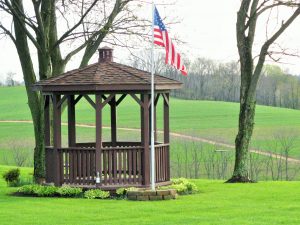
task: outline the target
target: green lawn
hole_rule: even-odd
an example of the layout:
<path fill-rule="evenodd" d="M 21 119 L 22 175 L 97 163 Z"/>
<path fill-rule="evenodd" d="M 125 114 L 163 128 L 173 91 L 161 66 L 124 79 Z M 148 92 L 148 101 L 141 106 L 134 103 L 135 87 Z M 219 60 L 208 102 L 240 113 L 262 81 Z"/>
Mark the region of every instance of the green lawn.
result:
<path fill-rule="evenodd" d="M 261 182 L 254 184 L 224 184 L 223 181 L 193 180 L 200 190 L 199 194 L 187 196 L 180 196 L 177 200 L 173 200 L 157 202 L 137 202 L 122 200 L 98 200 L 76 199 L 52 198 L 16 197 L 8 195 L 16 189 L 14 188 L 7 188 L 2 180 L 0 180 L 0 217 L 1 225 L 10 224 L 40 224 L 44 225 L 63 224 L 63 225 L 70 224 L 106 224 L 168 224 L 172 225 L 177 224 L 244 224 L 300 224 L 300 219 L 299 215 L 300 207 L 300 182 Z M 22 168 L 22 176 L 28 176 L 33 171 L 29 168 Z M 0 175 L 11 167 L 0 166 Z"/>

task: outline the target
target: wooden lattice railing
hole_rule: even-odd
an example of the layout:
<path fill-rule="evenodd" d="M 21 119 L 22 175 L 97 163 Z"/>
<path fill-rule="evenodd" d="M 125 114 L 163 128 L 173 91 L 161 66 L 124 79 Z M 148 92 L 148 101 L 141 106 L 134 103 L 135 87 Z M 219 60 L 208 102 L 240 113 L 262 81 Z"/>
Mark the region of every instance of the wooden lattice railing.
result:
<path fill-rule="evenodd" d="M 96 177 L 97 173 L 96 168 L 97 163 L 101 164 L 100 173 L 101 182 L 99 186 L 114 186 L 123 185 L 130 186 L 141 185 L 143 182 L 143 148 L 140 143 L 132 142 L 118 142 L 115 147 L 110 144 L 112 143 L 103 143 L 103 147 L 101 150 L 101 163 L 100 162 L 96 162 L 96 152 L 94 143 L 84 143 L 76 144 L 76 147 L 60 148 L 58 150 L 58 163 L 60 182 L 61 184 L 80 185 L 95 185 Z M 156 144 L 155 148 L 156 154 L 156 182 L 162 182 L 170 180 L 169 163 L 169 144 Z M 46 170 L 51 180 L 51 171 L 55 165 L 49 160 L 53 159 L 53 148 L 46 148 L 46 157 L 47 163 Z"/>
<path fill-rule="evenodd" d="M 170 179 L 170 174 L 169 155 L 169 144 L 160 144 L 155 146 L 155 166 L 156 182 L 162 182 L 169 181 Z"/>

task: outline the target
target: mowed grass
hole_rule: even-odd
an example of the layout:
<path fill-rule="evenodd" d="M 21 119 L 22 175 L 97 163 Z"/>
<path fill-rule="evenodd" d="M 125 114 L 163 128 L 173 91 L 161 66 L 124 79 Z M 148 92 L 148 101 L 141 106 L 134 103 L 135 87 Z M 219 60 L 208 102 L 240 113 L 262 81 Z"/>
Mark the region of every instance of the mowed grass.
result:
<path fill-rule="evenodd" d="M 185 100 L 172 98 L 170 101 L 170 123 L 171 131 L 202 137 L 220 142 L 233 144 L 237 132 L 239 105 L 238 103 L 234 103 L 207 101 Z M 255 120 L 255 127 L 253 137 L 252 146 L 265 150 L 276 152 L 280 152 L 280 148 L 275 150 L 274 142 L 278 141 L 278 135 L 281 135 L 293 138 L 293 147 L 289 154 L 294 157 L 300 158 L 300 112 L 296 110 L 263 106 L 258 105 Z M 0 87 L 0 120 L 31 120 L 29 109 L 27 103 L 26 91 L 24 87 Z M 127 97 L 118 108 L 118 127 L 136 128 L 140 128 L 140 113 L 138 104 L 131 98 Z M 83 99 L 76 106 L 77 123 L 95 124 L 95 114 L 93 108 Z M 4 127 L 0 130 L 0 136 L 6 136 L 19 137 L 22 124 L 13 124 L 16 128 L 13 135 L 5 131 Z M 158 127 L 161 130 L 163 126 L 162 117 L 162 101 L 160 101 L 157 111 Z M 109 107 L 105 107 L 103 115 L 103 125 L 110 126 Z M 67 120 L 67 116 L 65 111 L 62 116 L 65 123 Z M 28 137 L 32 136 L 32 132 L 28 132 L 26 136 Z M 0 123 L 1 128 L 6 125 Z M 6 132 L 2 135 L 1 132 Z"/>
<path fill-rule="evenodd" d="M 125 224 L 168 224 L 172 225 L 179 224 L 257 224 L 300 224 L 300 219 L 299 215 L 300 207 L 300 182 L 261 182 L 253 184 L 224 184 L 223 181 L 194 180 L 200 191 L 197 195 L 181 196 L 176 200 L 153 202 L 139 202 L 123 200 L 92 200 L 82 199 L 48 198 L 18 197 L 9 195 L 17 189 L 13 188 L 7 188 L 5 183 L 1 179 L 0 184 L 0 220 L 2 225 L 11 224 L 41 224 L 45 225 L 62 224 L 66 225 L 70 224 L 74 225 L 79 224 Z M 22 168 L 22 176 L 28 176 L 33 170 L 29 168 Z M 0 175 L 11 167 L 0 166 Z"/>

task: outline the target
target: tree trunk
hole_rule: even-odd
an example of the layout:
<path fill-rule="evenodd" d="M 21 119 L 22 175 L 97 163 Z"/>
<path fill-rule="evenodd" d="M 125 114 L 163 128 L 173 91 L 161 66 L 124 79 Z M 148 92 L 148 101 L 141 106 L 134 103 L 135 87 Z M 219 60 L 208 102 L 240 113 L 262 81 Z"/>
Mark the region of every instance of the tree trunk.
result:
<path fill-rule="evenodd" d="M 43 112 L 44 114 L 43 105 L 41 101 L 40 105 L 37 105 L 36 108 L 39 108 L 39 113 L 37 113 L 34 117 L 34 132 L 35 138 L 34 159 L 34 176 L 35 180 L 37 183 L 41 183 L 44 181 L 45 175 L 45 152 L 44 137 L 45 139 L 44 132 L 44 121 Z"/>
<path fill-rule="evenodd" d="M 246 100 L 243 104 L 242 102 L 240 107 L 239 122 L 239 130 L 235 140 L 236 155 L 235 158 L 235 165 L 233 174 L 232 178 L 227 181 L 228 183 L 235 182 L 251 182 L 248 172 L 249 170 L 248 162 L 249 164 L 249 150 L 248 150 L 253 130 L 254 124 L 255 108 L 256 104 L 255 100 L 251 102 Z"/>
<path fill-rule="evenodd" d="M 34 179 L 38 182 L 45 177 L 45 167 L 44 154 L 44 130 L 43 107 L 43 100 L 39 92 L 32 91 L 32 86 L 36 81 L 36 76 L 33 67 L 32 59 L 31 58 L 26 34 L 23 32 L 24 30 L 25 23 L 14 16 L 13 18 L 16 40 L 16 47 L 20 61 L 21 65 L 27 93 L 28 99 L 28 103 L 30 110 L 33 122 L 35 139 L 34 158 Z M 23 6 L 21 0 L 15 0 L 11 2 L 23 13 Z"/>
<path fill-rule="evenodd" d="M 239 120 L 238 133 L 235 140 L 235 150 L 236 150 L 234 171 L 232 177 L 226 182 L 230 183 L 241 182 L 241 183 L 248 182 L 252 182 L 249 176 L 249 146 L 253 132 L 256 102 L 256 92 L 257 82 L 253 82 L 252 78 L 253 76 L 253 63 L 252 59 L 251 48 L 248 44 L 250 42 L 246 42 L 242 45 L 245 47 L 240 53 L 241 76 L 240 99 L 240 107 Z"/>

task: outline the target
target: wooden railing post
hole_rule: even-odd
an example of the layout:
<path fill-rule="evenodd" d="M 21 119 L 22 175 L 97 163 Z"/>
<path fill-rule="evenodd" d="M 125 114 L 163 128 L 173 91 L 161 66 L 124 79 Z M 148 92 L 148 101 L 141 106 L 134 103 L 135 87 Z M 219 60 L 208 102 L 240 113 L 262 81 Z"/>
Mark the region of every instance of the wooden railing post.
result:
<path fill-rule="evenodd" d="M 170 179 L 170 138 L 169 121 L 169 93 L 167 93 L 163 95 L 164 101 L 163 100 L 164 108 L 163 112 L 164 116 L 164 143 L 167 144 L 168 144 L 168 147 L 166 149 L 166 161 L 165 159 L 166 167 L 166 180 L 169 181 Z"/>
<path fill-rule="evenodd" d="M 115 96 L 111 99 L 110 103 L 111 117 L 111 138 L 112 146 L 114 146 L 115 148 L 117 141 L 117 126 L 116 119 L 117 121 L 116 108 L 116 98 Z"/>
<path fill-rule="evenodd" d="M 61 95 L 54 95 L 53 98 L 53 148 L 54 146 L 53 153 L 53 166 L 54 164 L 53 173 L 54 183 L 57 187 L 61 185 L 61 179 L 60 175 L 61 173 L 60 169 L 61 167 L 60 163 L 60 158 L 58 149 L 61 148 L 61 107 L 57 104 L 60 100 Z"/>
<path fill-rule="evenodd" d="M 141 125 L 142 129 L 141 133 L 142 141 L 142 145 L 144 149 L 143 154 L 143 158 L 142 163 L 143 169 L 142 173 L 143 179 L 143 185 L 148 186 L 150 185 L 150 157 L 149 140 L 150 142 L 149 133 L 150 128 L 149 125 L 149 108 L 148 110 L 149 102 L 149 98 L 148 94 L 143 94 L 142 97 L 143 106 L 141 106 L 142 111 L 141 115 Z"/>
<path fill-rule="evenodd" d="M 46 146 L 50 146 L 51 142 L 50 137 L 50 97 L 49 95 L 45 95 L 44 98 L 44 126 L 45 144 L 45 160 L 46 178 L 46 182 L 49 183 L 53 182 L 53 174 L 52 169 L 53 159 L 52 155 L 53 153 L 53 149 L 47 149 Z"/>
<path fill-rule="evenodd" d="M 164 97 L 164 101 L 163 101 L 164 106 L 163 110 L 164 118 L 164 142 L 165 144 L 169 143 L 169 93 L 167 93 L 163 95 Z"/>
<path fill-rule="evenodd" d="M 74 147 L 76 144 L 76 130 L 75 107 L 75 102 L 74 95 L 69 95 L 68 98 L 68 143 L 69 147 Z"/>
<path fill-rule="evenodd" d="M 101 156 L 102 140 L 102 102 L 102 98 L 101 94 L 96 94 L 96 146 L 95 157 L 96 165 L 95 164 L 96 169 L 95 173 L 96 177 L 98 172 L 99 174 L 101 179 L 102 175 L 102 160 Z"/>
<path fill-rule="evenodd" d="M 50 140 L 50 97 L 49 95 L 45 95 L 44 98 L 44 128 L 45 142 L 45 146 L 50 146 L 51 141 Z"/>

